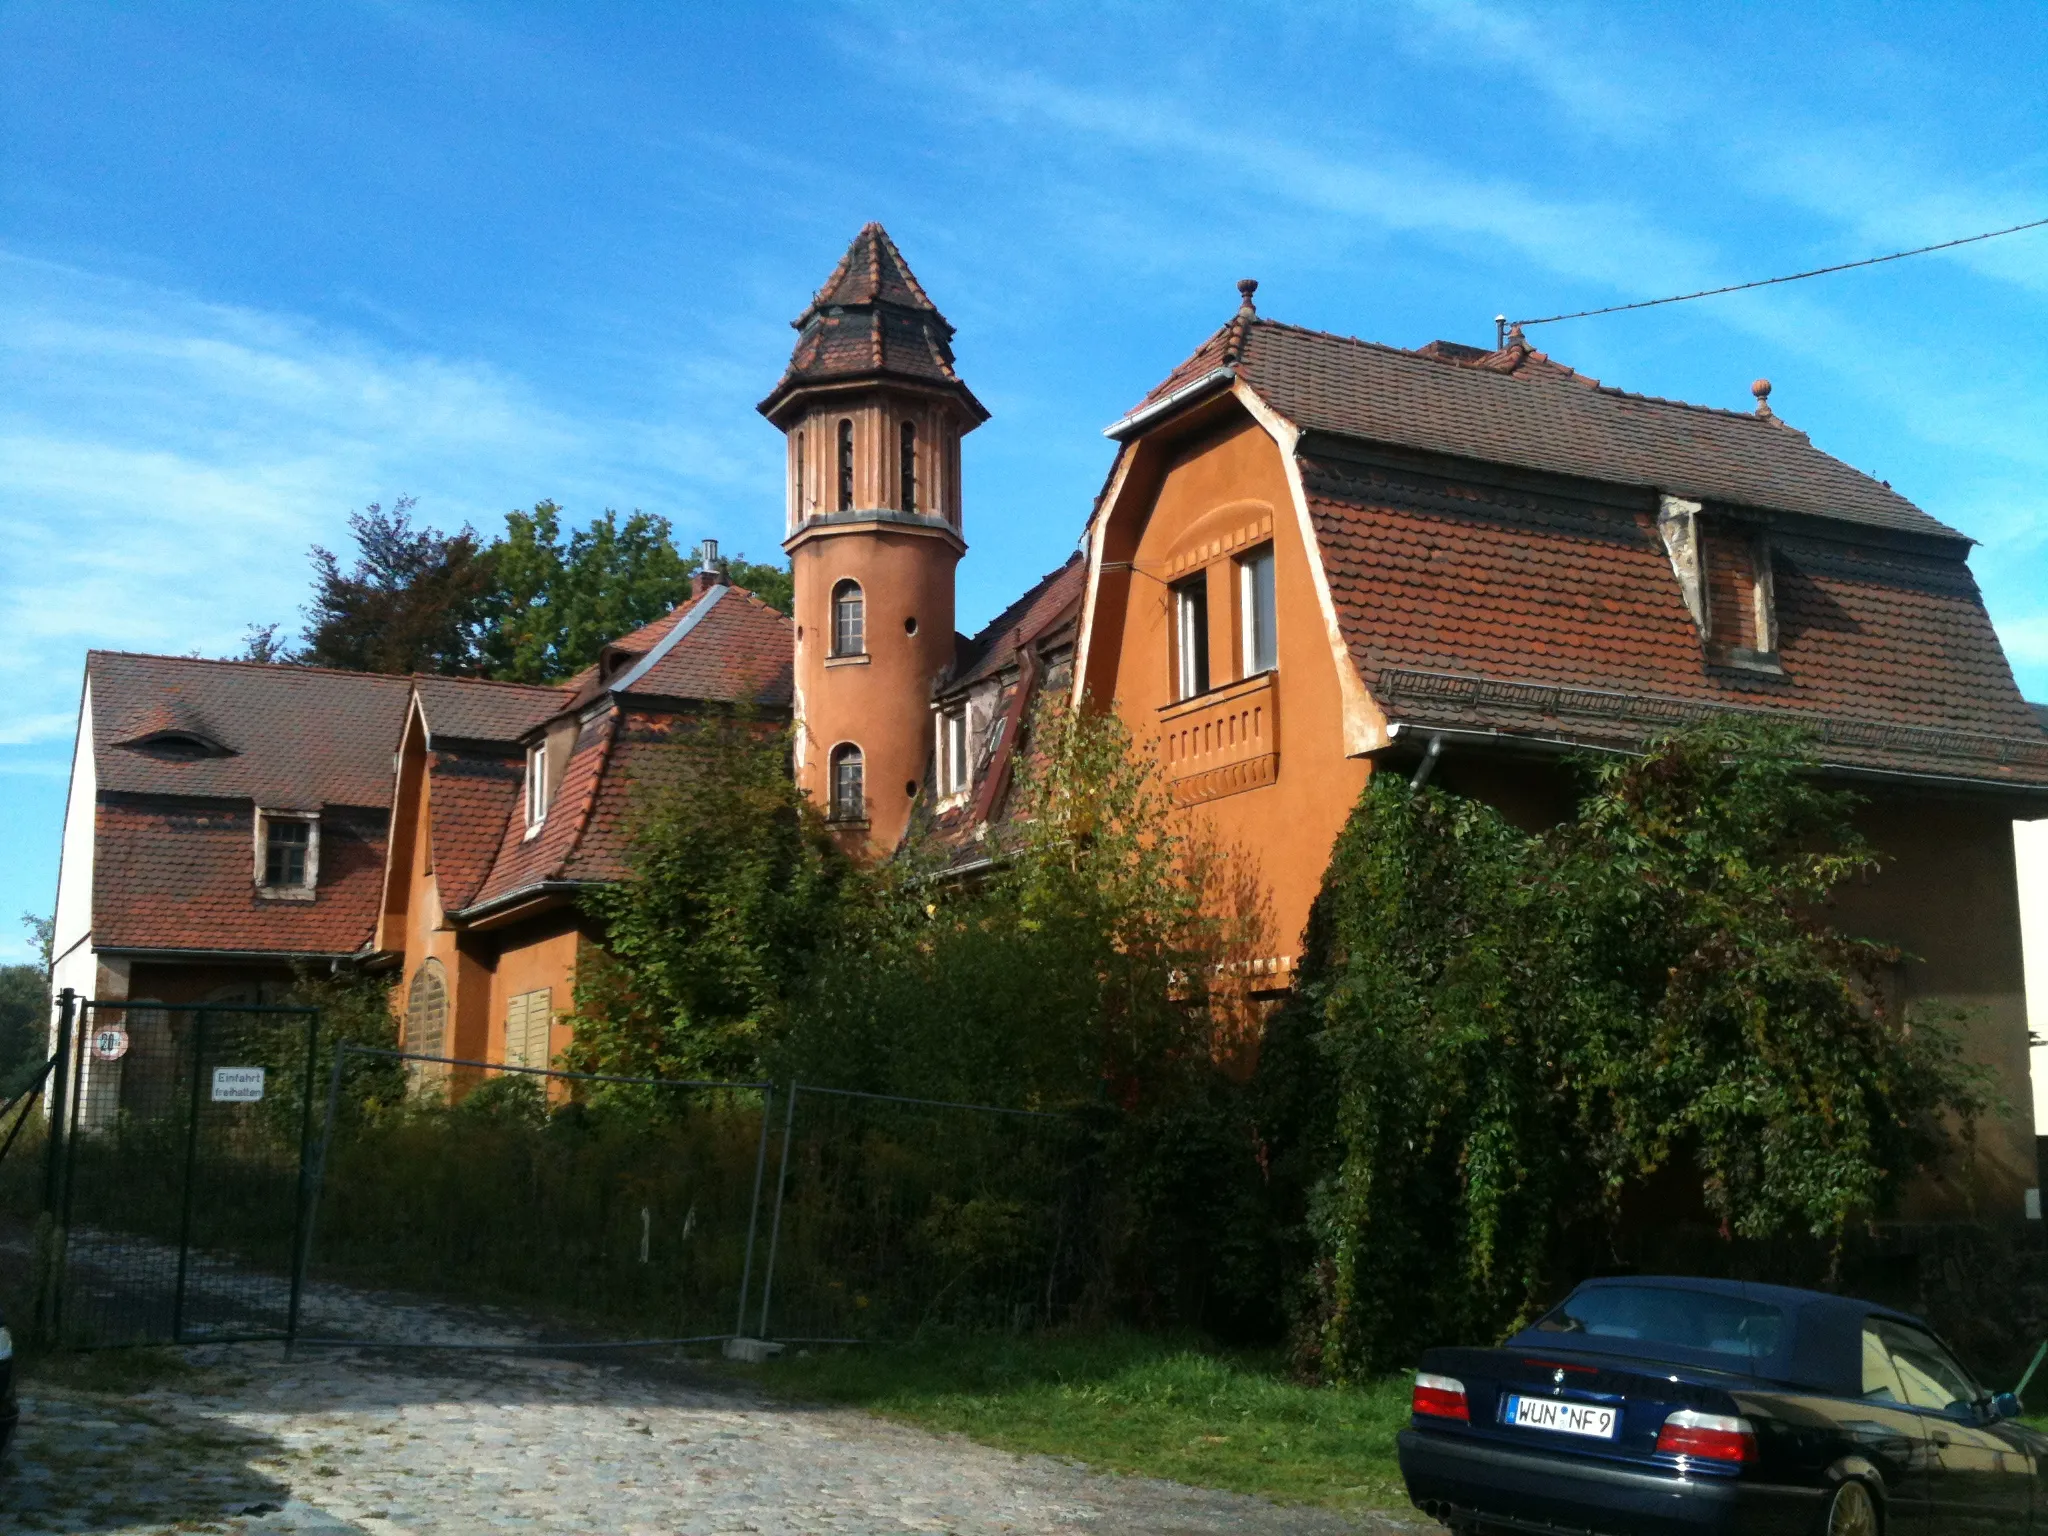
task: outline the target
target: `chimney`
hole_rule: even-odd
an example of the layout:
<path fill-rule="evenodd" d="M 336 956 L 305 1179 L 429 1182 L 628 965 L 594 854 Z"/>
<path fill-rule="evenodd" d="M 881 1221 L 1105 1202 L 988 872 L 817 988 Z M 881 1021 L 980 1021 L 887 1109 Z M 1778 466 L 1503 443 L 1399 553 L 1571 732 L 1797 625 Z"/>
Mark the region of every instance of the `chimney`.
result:
<path fill-rule="evenodd" d="M 693 578 L 693 596 L 701 596 L 713 586 L 727 584 L 729 577 L 719 556 L 719 548 L 717 539 L 706 538 L 701 541 L 701 565 Z"/>

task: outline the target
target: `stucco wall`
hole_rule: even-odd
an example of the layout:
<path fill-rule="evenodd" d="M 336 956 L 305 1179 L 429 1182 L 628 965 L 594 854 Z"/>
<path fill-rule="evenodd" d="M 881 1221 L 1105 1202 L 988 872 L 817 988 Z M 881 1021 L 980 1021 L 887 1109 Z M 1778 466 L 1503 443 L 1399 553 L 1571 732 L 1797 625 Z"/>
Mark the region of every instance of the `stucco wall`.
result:
<path fill-rule="evenodd" d="M 1233 532 L 1270 516 L 1274 551 L 1278 662 L 1274 696 L 1279 758 L 1273 782 L 1198 803 L 1194 808 L 1224 845 L 1237 845 L 1255 864 L 1271 901 L 1270 954 L 1293 959 L 1335 837 L 1365 786 L 1370 765 L 1345 756 L 1340 686 L 1279 448 L 1263 429 L 1242 415 L 1187 449 L 1164 470 L 1155 494 L 1118 509 L 1118 518 L 1143 523 L 1122 532 L 1135 569 L 1121 623 L 1098 623 L 1098 632 L 1117 646 L 1113 688 L 1118 708 L 1135 740 L 1157 743 L 1162 710 L 1176 703 L 1168 581 L 1208 572 L 1211 691 L 1244 675 L 1234 549 L 1228 547 Z M 1206 560 L 1195 552 L 1219 541 L 1225 548 Z M 1101 668 L 1093 665 L 1090 684 L 1100 690 Z"/>
<path fill-rule="evenodd" d="M 556 1018 L 549 1031 L 549 1064 L 569 1042 L 570 1031 L 559 1023 L 559 1016 L 572 1010 L 576 970 L 584 941 L 573 913 L 562 910 L 508 932 L 497 955 L 490 996 L 490 1060 L 507 1060 L 506 1025 L 511 999 L 541 988 L 551 989 L 550 1007 Z"/>
<path fill-rule="evenodd" d="M 848 741 L 862 748 L 870 824 L 864 842 L 880 853 L 898 845 L 915 798 L 905 788 L 923 780 L 931 745 L 930 688 L 954 656 L 954 569 L 959 555 L 950 537 L 881 525 L 809 530 L 791 547 L 797 632 L 795 653 L 798 723 L 798 782 L 822 809 L 829 806 L 828 763 L 832 748 Z M 844 579 L 860 583 L 865 601 L 865 658 L 831 657 L 831 592 Z"/>
<path fill-rule="evenodd" d="M 1942 1219 L 1975 1213 L 1993 1219 L 2018 1219 L 2024 1214 L 2026 1191 L 2038 1187 L 2019 896 L 2009 808 L 2000 802 L 1867 786 L 1858 825 L 1885 860 L 1880 871 L 1866 880 L 1850 882 L 1835 893 L 1833 920 L 1846 931 L 1895 943 L 1907 953 L 1900 980 L 1907 1006 L 1959 1010 L 1967 1057 L 1989 1068 L 2002 1105 L 1979 1127 L 1974 1168 L 1952 1165 L 1917 1185 L 1900 1214 L 1908 1219 Z"/>

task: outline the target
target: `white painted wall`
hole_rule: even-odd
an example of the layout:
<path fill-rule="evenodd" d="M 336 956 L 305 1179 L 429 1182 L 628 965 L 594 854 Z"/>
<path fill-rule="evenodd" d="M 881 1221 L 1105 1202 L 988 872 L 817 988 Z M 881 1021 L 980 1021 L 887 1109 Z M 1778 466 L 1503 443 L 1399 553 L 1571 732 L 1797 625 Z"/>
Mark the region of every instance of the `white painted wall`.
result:
<path fill-rule="evenodd" d="M 2036 1044 L 2030 1054 L 2034 1118 L 2037 1135 L 2048 1134 L 2048 1048 L 2041 1043 L 2048 1040 L 2048 820 L 2014 822 L 2015 853 L 2019 891 L 2028 1028 Z"/>
<path fill-rule="evenodd" d="M 90 940 L 94 870 L 95 813 L 97 800 L 90 683 L 88 678 L 82 696 L 66 810 L 55 912 L 52 997 L 68 986 L 82 996 L 93 996 L 98 979 Z"/>

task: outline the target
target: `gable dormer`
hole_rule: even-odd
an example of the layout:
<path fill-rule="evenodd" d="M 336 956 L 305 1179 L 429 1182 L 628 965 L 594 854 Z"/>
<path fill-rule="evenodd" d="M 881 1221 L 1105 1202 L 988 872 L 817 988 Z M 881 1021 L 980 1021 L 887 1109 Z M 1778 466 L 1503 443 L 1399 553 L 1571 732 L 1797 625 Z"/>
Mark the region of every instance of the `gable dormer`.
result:
<path fill-rule="evenodd" d="M 1710 665 L 1770 675 L 1780 675 L 1773 544 L 1768 524 L 1708 510 L 1699 502 L 1664 493 L 1660 498 L 1657 526 L 1682 597 Z"/>

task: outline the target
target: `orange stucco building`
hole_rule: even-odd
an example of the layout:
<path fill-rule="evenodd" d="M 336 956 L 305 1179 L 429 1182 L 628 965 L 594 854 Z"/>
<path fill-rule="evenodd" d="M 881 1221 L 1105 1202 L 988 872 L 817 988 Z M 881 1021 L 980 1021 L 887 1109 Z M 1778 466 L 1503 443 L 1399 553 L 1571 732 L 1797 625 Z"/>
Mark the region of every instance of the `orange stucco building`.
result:
<path fill-rule="evenodd" d="M 1108 432 L 1115 456 L 1077 553 L 971 637 L 954 633 L 953 576 L 968 545 L 959 441 L 988 417 L 954 367 L 951 329 L 880 226 L 867 226 L 802 314 L 790 364 L 759 409 L 786 438 L 786 524 L 796 612 L 788 619 L 706 569 L 689 599 L 557 689 L 438 679 L 396 680 L 113 658 L 95 661 L 58 914 L 73 967 L 260 960 L 269 978 L 305 952 L 396 967 L 406 1045 L 428 1055 L 543 1065 L 558 1056 L 580 961 L 596 941 L 578 893 L 627 873 L 626 821 L 635 787 L 659 776 L 679 721 L 731 708 L 795 723 L 795 774 L 857 853 L 885 858 L 910 836 L 943 847 L 960 873 L 1000 857 L 1017 753 L 1040 695 L 1119 711 L 1175 793 L 1266 893 L 1271 938 L 1248 968 L 1269 991 L 1287 987 L 1333 841 L 1372 773 L 1390 770 L 1486 799 L 1532 828 L 1569 811 L 1565 753 L 1637 748 L 1650 732 L 1724 711 L 1776 714 L 1810 728 L 1830 779 L 1856 788 L 1886 870 L 1838 899 L 1845 924 L 1903 947 L 1902 995 L 1968 1009 L 1969 1043 L 2009 1106 L 1982 1130 L 1970 1183 L 1923 1188 L 1917 1210 L 2017 1214 L 2038 1187 L 2012 822 L 2048 813 L 2048 735 L 2019 693 L 1968 567 L 1969 541 L 1888 487 L 1829 456 L 1774 414 L 1760 380 L 1754 410 L 1728 411 L 1629 394 L 1573 373 L 1511 333 L 1499 348 L 1383 346 L 1266 320 L 1247 281 L 1235 313 Z M 287 710 L 398 734 L 391 782 L 364 749 L 260 758 L 257 723 Z M 272 824 L 325 852 L 290 890 L 264 886 L 263 840 Z M 213 892 L 202 912 L 135 897 L 158 870 Z M 200 793 L 222 797 L 207 840 L 166 832 Z"/>
<path fill-rule="evenodd" d="M 1154 750 L 1177 796 L 1256 862 L 1273 900 L 1276 973 L 1290 968 L 1333 841 L 1371 772 L 1394 771 L 1488 800 L 1530 828 L 1561 818 L 1573 799 L 1565 753 L 1638 747 L 1650 732 L 1731 710 L 1795 719 L 1814 733 L 1827 777 L 1863 796 L 1862 820 L 1886 867 L 1836 900 L 1844 925 L 1906 951 L 1896 981 L 1903 999 L 1964 1009 L 1969 1053 L 1992 1070 L 2006 1106 L 1980 1128 L 1974 1168 L 1923 1183 L 1907 1215 L 1977 1210 L 2017 1218 L 2037 1182 L 2012 822 L 2048 810 L 2048 738 L 2018 691 L 1967 564 L 1969 541 L 1881 483 L 1828 456 L 1774 414 L 1762 380 L 1753 411 L 1718 410 L 1623 393 L 1555 363 L 1514 332 L 1494 351 L 1439 342 L 1411 351 L 1274 323 L 1258 316 L 1248 282 L 1237 314 L 1108 432 L 1119 451 L 1090 525 L 1071 686 L 1075 699 L 1113 705 Z"/>

